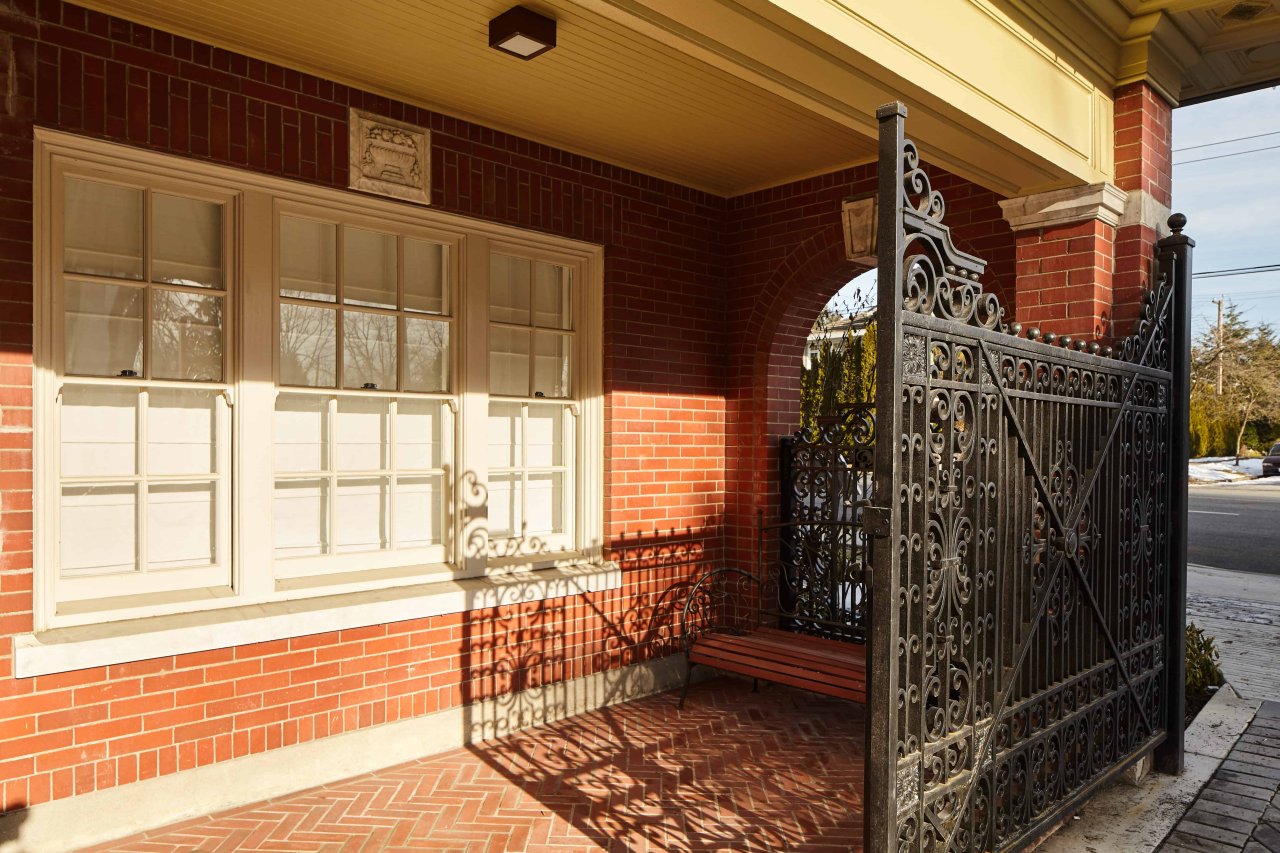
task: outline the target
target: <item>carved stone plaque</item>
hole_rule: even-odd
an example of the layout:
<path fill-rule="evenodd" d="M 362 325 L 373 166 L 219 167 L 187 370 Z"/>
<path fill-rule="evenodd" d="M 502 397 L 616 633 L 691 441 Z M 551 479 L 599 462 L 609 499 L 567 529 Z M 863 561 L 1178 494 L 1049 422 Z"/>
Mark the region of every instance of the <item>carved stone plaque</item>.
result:
<path fill-rule="evenodd" d="M 424 204 L 430 204 L 430 146 L 429 133 L 426 129 L 350 108 L 349 115 L 349 188 Z"/>

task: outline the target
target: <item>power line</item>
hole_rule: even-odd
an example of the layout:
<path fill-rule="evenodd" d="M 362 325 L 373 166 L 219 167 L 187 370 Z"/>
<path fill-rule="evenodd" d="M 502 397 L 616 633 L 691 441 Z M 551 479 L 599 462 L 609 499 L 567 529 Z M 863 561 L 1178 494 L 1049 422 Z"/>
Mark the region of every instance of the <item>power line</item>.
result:
<path fill-rule="evenodd" d="M 1237 156 L 1245 154 L 1262 152 L 1271 150 L 1280 149 L 1280 145 L 1274 145 L 1261 148 L 1253 149 L 1225 154 L 1177 162 L 1172 164 L 1174 166 L 1184 165 L 1203 162 Z"/>
<path fill-rule="evenodd" d="M 1275 131 L 1240 137 L 1202 144 L 1173 149 L 1171 153 L 1179 153 L 1179 152 L 1199 149 L 1255 139 L 1271 136 L 1280 135 L 1280 131 Z"/>
<path fill-rule="evenodd" d="M 1280 264 L 1267 264 L 1248 267 L 1193 272 L 1192 278 L 1211 278 L 1226 277 L 1258 273 L 1280 271 Z"/>

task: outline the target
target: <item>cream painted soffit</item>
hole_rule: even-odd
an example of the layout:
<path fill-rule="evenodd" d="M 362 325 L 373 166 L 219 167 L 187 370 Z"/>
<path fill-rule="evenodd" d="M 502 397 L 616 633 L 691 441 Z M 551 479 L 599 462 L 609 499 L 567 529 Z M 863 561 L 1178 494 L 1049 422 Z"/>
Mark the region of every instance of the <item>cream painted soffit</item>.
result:
<path fill-rule="evenodd" d="M 912 108 L 907 130 L 929 161 L 1006 195 L 1105 179 L 1112 170 L 1112 104 L 1109 90 L 1102 92 L 988 0 L 948 0 L 947 15 L 922 14 L 908 4 L 841 0 L 577 0 L 584 5 L 665 43 L 682 44 L 685 51 L 844 125 L 875 135 L 874 109 L 882 103 L 899 98 Z"/>
<path fill-rule="evenodd" d="M 911 4 L 838 0 L 526 0 L 531 7 L 558 19 L 558 48 L 527 64 L 487 48 L 487 21 L 513 4 L 511 0 L 206 0 L 79 0 L 90 7 L 161 29 L 726 196 L 875 159 L 874 108 L 900 98 L 913 109 L 907 127 L 928 160 L 1007 196 L 1106 179 L 1112 170 L 1110 91 L 1101 88 L 989 0 L 946 0 L 948 15 L 930 14 Z"/>

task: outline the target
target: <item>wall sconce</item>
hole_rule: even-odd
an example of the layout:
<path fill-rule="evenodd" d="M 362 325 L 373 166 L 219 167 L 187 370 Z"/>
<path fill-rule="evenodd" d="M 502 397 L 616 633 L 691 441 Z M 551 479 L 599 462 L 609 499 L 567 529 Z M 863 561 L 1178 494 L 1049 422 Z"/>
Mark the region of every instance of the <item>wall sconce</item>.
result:
<path fill-rule="evenodd" d="M 489 22 L 489 46 L 524 60 L 529 60 L 542 54 L 556 46 L 556 21 L 522 6 L 515 6 Z"/>

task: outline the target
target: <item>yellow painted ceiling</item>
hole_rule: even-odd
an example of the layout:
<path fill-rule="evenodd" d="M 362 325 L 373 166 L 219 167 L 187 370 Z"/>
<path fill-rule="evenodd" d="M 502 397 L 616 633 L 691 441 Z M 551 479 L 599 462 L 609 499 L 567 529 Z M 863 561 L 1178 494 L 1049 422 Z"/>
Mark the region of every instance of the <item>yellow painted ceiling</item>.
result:
<path fill-rule="evenodd" d="M 530 5 L 558 20 L 557 48 L 527 63 L 488 48 L 487 21 L 514 4 L 509 0 L 270 0 L 79 0 L 85 5 L 122 17 L 612 162 L 722 195 L 731 195 L 875 158 L 874 142 L 865 136 L 679 51 L 567 0 L 538 0 Z"/>

